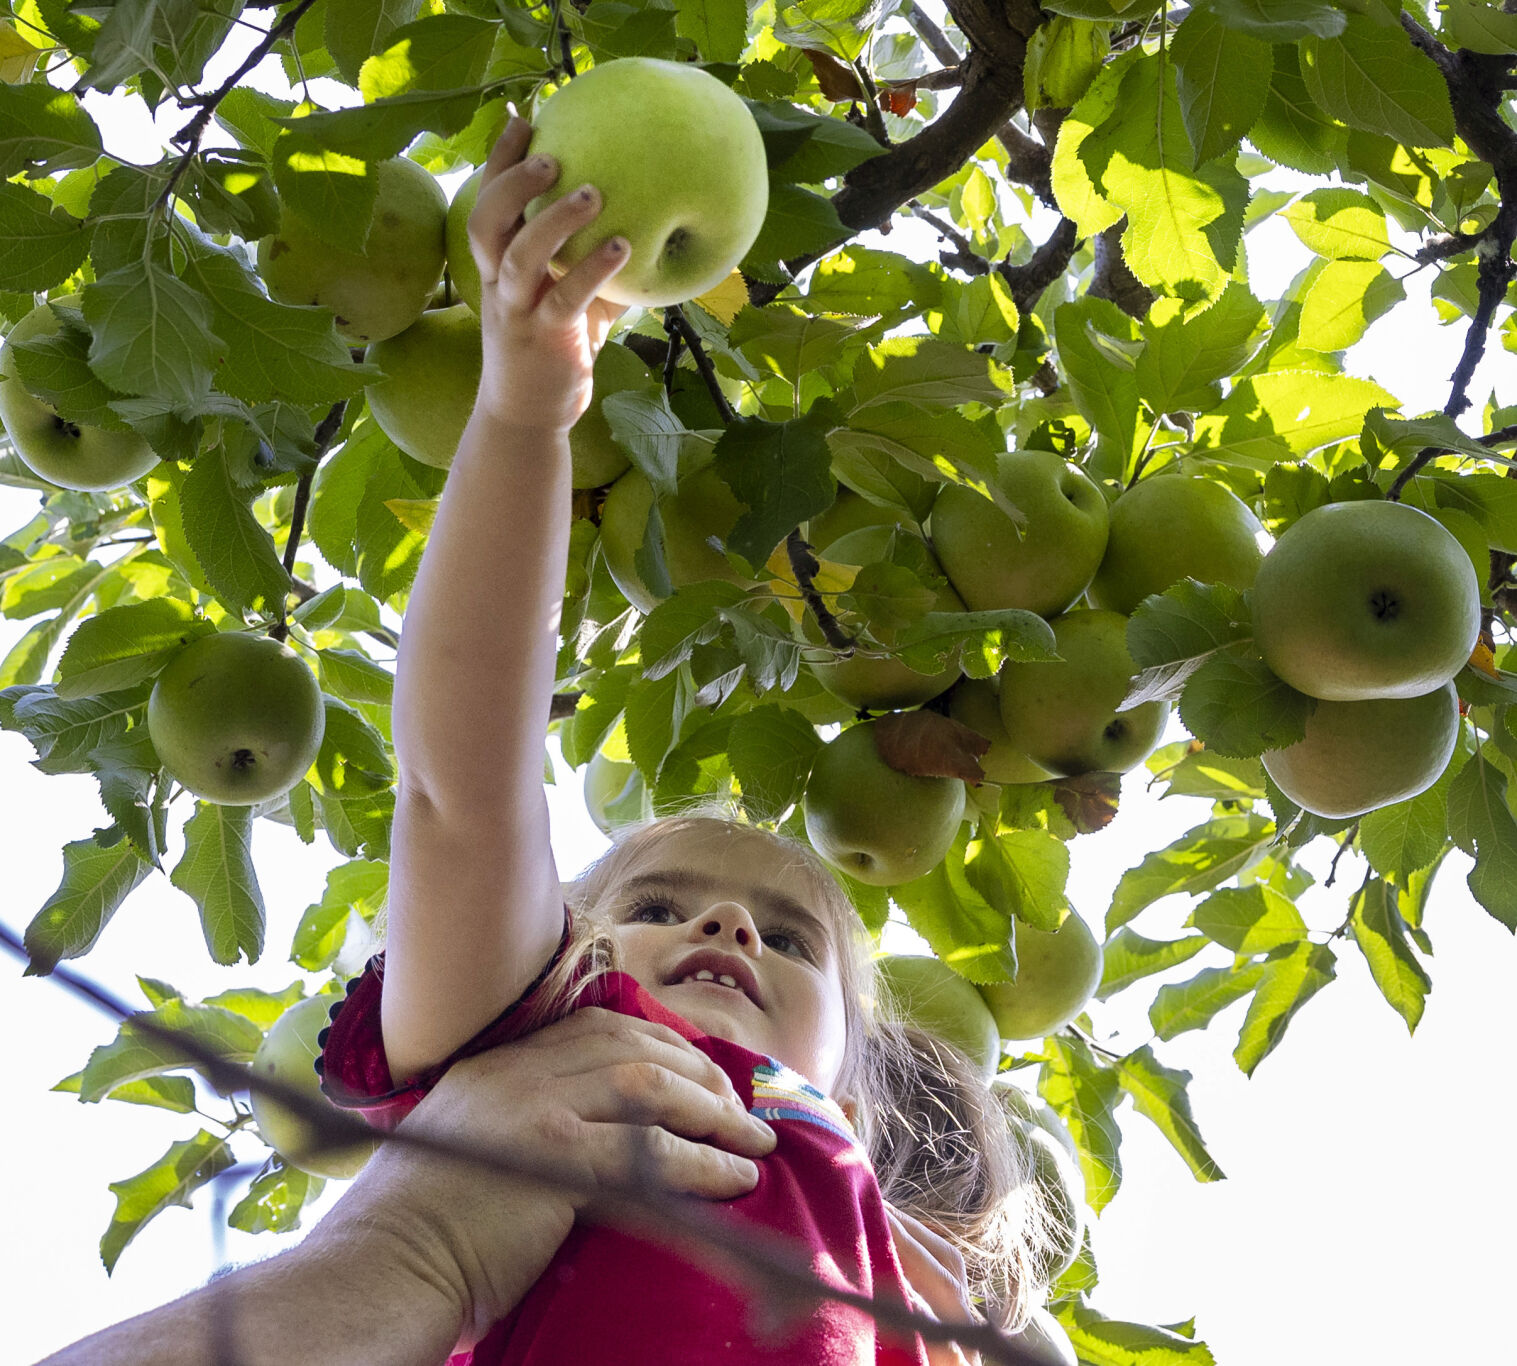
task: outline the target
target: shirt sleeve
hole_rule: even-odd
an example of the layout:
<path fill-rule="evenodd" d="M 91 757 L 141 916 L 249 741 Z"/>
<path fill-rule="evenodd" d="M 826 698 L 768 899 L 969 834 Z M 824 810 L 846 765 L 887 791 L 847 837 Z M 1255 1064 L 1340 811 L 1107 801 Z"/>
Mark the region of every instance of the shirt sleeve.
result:
<path fill-rule="evenodd" d="M 393 1131 L 453 1064 L 515 1037 L 518 1012 L 537 992 L 567 950 L 571 934 L 571 917 L 566 905 L 563 933 L 553 955 L 519 998 L 457 1050 L 401 1086 L 395 1086 L 383 1045 L 381 1013 L 385 955 L 382 951 L 371 958 L 360 975 L 346 982 L 345 996 L 329 1009 L 330 1024 L 318 1034 L 319 1054 L 314 1064 L 324 1093 L 337 1106 L 360 1111 L 373 1126 Z"/>

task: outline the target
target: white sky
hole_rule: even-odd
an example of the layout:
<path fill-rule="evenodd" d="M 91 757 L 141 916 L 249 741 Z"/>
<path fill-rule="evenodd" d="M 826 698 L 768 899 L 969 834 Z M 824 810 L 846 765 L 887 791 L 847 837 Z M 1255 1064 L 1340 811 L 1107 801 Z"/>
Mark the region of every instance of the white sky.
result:
<path fill-rule="evenodd" d="M 1354 946 L 1339 944 L 1339 978 L 1303 1010 L 1280 1047 L 1247 1082 L 1230 1058 L 1244 1006 L 1233 1006 L 1210 1030 L 1158 1046 L 1163 1062 L 1192 1070 L 1195 1116 L 1228 1182 L 1199 1186 L 1149 1123 L 1123 1108 L 1125 1184 L 1092 1233 L 1103 1280 L 1094 1302 L 1106 1314 L 1157 1323 L 1194 1316 L 1222 1366 L 1277 1366 L 1282 1359 L 1399 1363 L 1491 1358 L 1490 1306 L 1505 1302 L 1516 1265 L 1506 1233 L 1517 1223 L 1517 1195 L 1500 1162 L 1517 1112 L 1512 1093 L 1510 986 L 1517 959 L 1512 937 L 1474 904 L 1462 884 L 1468 861 L 1455 855 L 1439 876 L 1426 923 L 1437 950 L 1427 1013 L 1414 1039 L 1377 993 Z M 195 1127 L 183 1116 L 110 1102 L 90 1109 L 48 1089 L 115 1034 L 106 1018 L 45 980 L 23 978 L 10 958 L 0 959 L 0 1038 L 8 1039 L 21 1073 L 8 1088 L 4 1148 L 11 1176 L 0 1270 L 7 1308 L 0 1366 L 30 1362 L 68 1342 L 200 1284 L 215 1266 L 208 1193 L 159 1217 L 125 1253 L 113 1278 L 105 1277 L 96 1248 L 115 1204 L 106 1184 L 137 1173 Z M 254 847 L 269 913 L 268 952 L 255 969 L 219 970 L 206 956 L 191 901 L 155 875 L 130 898 L 81 968 L 137 1005 L 135 971 L 167 980 L 194 998 L 221 990 L 230 975 L 275 989 L 302 975 L 284 959 L 292 930 L 337 858 L 322 839 L 308 850 L 283 828 L 259 822 Z M 58 885 L 61 845 L 105 823 L 92 779 L 37 775 L 24 739 L 0 733 L 0 917 L 18 932 Z M 1406 414 L 1441 406 L 1464 329 L 1442 329 L 1425 303 L 1428 273 L 1407 283 L 1411 301 L 1358 348 L 1350 367 L 1402 396 Z M 1097 929 L 1121 870 L 1206 816 L 1206 803 L 1182 797 L 1159 803 L 1130 774 L 1116 823 L 1073 844 L 1073 904 Z M 602 845 L 569 774 L 550 794 L 560 868 L 577 871 Z M 1256 294 L 1276 293 L 1301 260 L 1289 230 L 1271 224 L 1248 239 Z M 1123 1050 L 1148 1041 L 1145 1011 L 1153 990 L 1137 988 L 1130 1006 L 1092 1011 L 1101 1035 Z M 1314 930 L 1335 927 L 1360 873 L 1345 859 L 1339 889 L 1309 894 L 1302 906 Z M 1135 927 L 1155 938 L 1178 932 L 1189 906 L 1182 898 L 1148 910 Z M 1513 402 L 1508 355 L 1497 348 L 1471 389 L 1479 404 L 1500 375 L 1502 399 Z M 0 487 L 0 535 L 22 524 L 36 508 L 35 496 Z M 225 1241 L 230 1260 L 251 1260 L 285 1244 L 233 1233 Z M 880 244 L 895 250 L 932 249 L 931 240 L 898 231 Z M 0 656 L 29 624 L 0 621 Z M 114 110 L 110 138 L 119 148 L 126 115 Z M 1209 958 L 1154 981 L 1184 979 Z"/>

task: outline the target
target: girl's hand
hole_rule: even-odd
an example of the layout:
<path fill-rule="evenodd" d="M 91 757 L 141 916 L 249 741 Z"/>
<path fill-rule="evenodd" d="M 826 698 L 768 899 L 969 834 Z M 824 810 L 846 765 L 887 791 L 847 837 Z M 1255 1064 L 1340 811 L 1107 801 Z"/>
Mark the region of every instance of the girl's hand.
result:
<path fill-rule="evenodd" d="M 557 280 L 549 264 L 572 233 L 592 222 L 601 209 L 598 190 L 588 186 L 572 190 L 525 222 L 522 214 L 528 202 L 554 185 L 559 170 L 551 158 L 538 155 L 522 161 L 532 133 L 529 123 L 514 116 L 489 155 L 469 228 L 470 247 L 481 275 L 484 364 L 477 406 L 501 421 L 549 431 L 567 431 L 587 408 L 591 393 L 591 365 L 612 323 L 625 309 L 596 297 L 600 288 L 628 261 L 628 246 L 623 238 L 612 239 Z"/>
<path fill-rule="evenodd" d="M 417 1268 L 459 1308 L 466 1347 L 514 1307 L 547 1266 L 581 1210 L 602 1189 L 651 1178 L 672 1194 L 731 1199 L 752 1190 L 758 1179 L 754 1160 L 774 1150 L 775 1134 L 749 1115 L 721 1068 L 664 1026 L 593 1007 L 453 1066 L 406 1122 L 437 1140 L 495 1151 L 526 1173 L 516 1178 L 476 1164 L 385 1146 L 368 1164 L 349 1193 L 317 1230 L 342 1240 L 347 1225 L 406 1247 L 407 1265 Z"/>

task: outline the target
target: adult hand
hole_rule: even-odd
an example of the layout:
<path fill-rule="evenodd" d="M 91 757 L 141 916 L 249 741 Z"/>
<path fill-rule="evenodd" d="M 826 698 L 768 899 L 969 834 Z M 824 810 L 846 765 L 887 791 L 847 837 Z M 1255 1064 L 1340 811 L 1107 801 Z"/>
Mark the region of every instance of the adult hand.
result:
<path fill-rule="evenodd" d="M 493 1153 L 511 1163 L 519 1175 L 395 1145 L 382 1149 L 312 1237 L 347 1238 L 355 1227 L 405 1246 L 419 1269 L 457 1302 L 461 1346 L 470 1346 L 517 1303 L 547 1266 L 581 1209 L 598 1195 L 637 1178 L 645 1190 L 650 1178 L 674 1194 L 728 1199 L 751 1191 L 758 1178 L 753 1160 L 774 1149 L 774 1132 L 748 1114 L 722 1070 L 671 1029 L 591 1006 L 514 1042 L 454 1065 L 399 1131 Z"/>

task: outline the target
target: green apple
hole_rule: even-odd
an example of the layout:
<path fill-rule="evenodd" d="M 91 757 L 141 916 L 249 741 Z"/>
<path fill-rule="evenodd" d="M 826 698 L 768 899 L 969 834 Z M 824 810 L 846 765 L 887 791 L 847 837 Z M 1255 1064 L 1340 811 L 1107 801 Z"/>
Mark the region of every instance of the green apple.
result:
<path fill-rule="evenodd" d="M 949 703 L 949 716 L 990 741 L 990 748 L 978 758 L 988 782 L 996 784 L 1019 784 L 1046 781 L 1051 775 L 1012 744 L 1001 715 L 999 690 L 994 680 L 963 678 L 954 690 Z"/>
<path fill-rule="evenodd" d="M 448 206 L 445 223 L 445 250 L 447 271 L 454 293 L 478 315 L 481 310 L 482 287 L 480 273 L 469 244 L 468 221 L 476 204 L 485 169 L 481 165 L 457 189 Z"/>
<path fill-rule="evenodd" d="M 1351 818 L 1411 797 L 1427 789 L 1441 776 L 1453 753 L 1460 729 L 1458 697 L 1451 681 L 1420 697 L 1371 699 L 1348 702 L 1319 701 L 1308 720 L 1304 738 L 1286 748 L 1264 752 L 1263 767 L 1285 795 L 1302 808 L 1328 818 Z"/>
<path fill-rule="evenodd" d="M 1012 1339 L 1016 1346 L 1030 1353 L 1033 1360 L 1041 1366 L 1080 1366 L 1080 1360 L 1067 1332 L 1047 1308 L 1041 1306 L 1032 1312 L 1024 1326 Z"/>
<path fill-rule="evenodd" d="M 874 721 L 849 726 L 821 750 L 814 761 L 803 800 L 805 830 L 812 845 L 824 859 L 859 882 L 882 886 L 896 885 L 926 874 L 942 859 L 953 842 L 962 819 L 965 799 L 964 785 L 959 779 L 915 777 L 887 766 L 876 747 Z"/>
<path fill-rule="evenodd" d="M 1042 1038 L 1066 1025 L 1080 1014 L 1100 983 L 1103 964 L 1102 948 L 1082 919 L 1071 911 L 1056 932 L 1039 931 L 1018 920 L 1014 925 L 1014 944 L 1017 960 L 1016 980 L 979 986 L 978 990 L 989 1006 L 1003 1038 L 1017 1040 Z"/>
<path fill-rule="evenodd" d="M 353 1118 L 353 1112 L 340 1109 L 324 1096 L 314 1064 L 320 1053 L 318 1035 L 328 1025 L 333 996 L 315 996 L 293 1004 L 273 1023 L 255 1054 L 251 1067 L 252 1076 L 293 1088 L 312 1105 L 324 1107 L 336 1118 Z M 287 1162 L 315 1176 L 333 1179 L 352 1179 L 377 1149 L 378 1139 L 334 1146 L 322 1143 L 319 1126 L 289 1106 L 255 1088 L 250 1088 L 250 1106 L 260 1134 Z"/>
<path fill-rule="evenodd" d="M 158 463 L 158 457 L 145 440 L 132 431 L 117 431 L 75 422 L 26 390 L 18 375 L 14 348 L 25 342 L 58 334 L 61 326 L 51 307 L 42 303 L 12 327 L 0 352 L 0 419 L 23 464 L 41 478 L 61 488 L 83 491 L 105 491 L 119 488 L 141 477 Z"/>
<path fill-rule="evenodd" d="M 885 993 L 903 1021 L 950 1043 L 964 1054 L 987 1082 L 994 1074 L 1001 1054 L 1000 1041 L 993 1016 L 971 983 L 935 956 L 884 954 L 874 959 Z"/>
<path fill-rule="evenodd" d="M 829 508 L 809 519 L 806 529 L 806 540 L 817 551 L 830 545 L 848 533 L 872 526 L 910 525 L 909 515 L 904 510 L 876 503 L 844 485 L 839 485 L 835 500 Z"/>
<path fill-rule="evenodd" d="M 573 488 L 597 488 L 611 483 L 629 469 L 631 461 L 624 449 L 616 443 L 600 405 L 607 396 L 624 391 L 640 392 L 651 397 L 657 393 L 658 382 L 646 363 L 631 348 L 611 341 L 602 347 L 594 362 L 590 405 L 569 432 Z"/>
<path fill-rule="evenodd" d="M 527 217 L 587 182 L 599 191 L 603 204 L 595 221 L 569 238 L 554 264 L 568 270 L 614 235 L 630 244 L 629 260 L 601 292 L 611 302 L 655 308 L 680 303 L 713 289 L 728 277 L 756 240 L 768 207 L 767 156 L 757 123 L 740 96 L 699 66 L 651 58 L 629 57 L 603 63 L 565 83 L 537 109 L 530 153 L 554 156 L 561 170 L 552 190 L 528 203 Z"/>
<path fill-rule="evenodd" d="M 1078 1161 L 1078 1147 L 1064 1122 L 1047 1102 L 1025 1091 L 1013 1081 L 997 1079 L 994 1091 L 1007 1113 L 1023 1127 L 1032 1126 L 1040 1128 L 1056 1139 L 1071 1157 Z"/>
<path fill-rule="evenodd" d="M 1252 598 L 1255 641 L 1268 667 L 1293 688 L 1333 702 L 1425 695 L 1451 679 L 1470 658 L 1480 627 L 1480 587 L 1468 555 L 1454 536 L 1429 514 L 1401 503 L 1367 500 L 1325 505 L 1308 512 L 1283 533 L 1261 568 Z"/>
<path fill-rule="evenodd" d="M 1149 594 L 1160 593 L 1186 577 L 1245 590 L 1252 585 L 1263 556 L 1258 541 L 1263 526 L 1245 503 L 1224 486 L 1206 478 L 1166 473 L 1142 481 L 1123 493 L 1112 506 L 1107 550 L 1087 591 L 1091 606 L 1130 615 Z"/>
<path fill-rule="evenodd" d="M 147 705 L 147 728 L 157 755 L 178 782 L 204 801 L 229 805 L 252 805 L 282 795 L 300 781 L 317 757 L 324 733 L 325 713 L 322 692 L 309 666 L 286 645 L 268 637 L 233 631 L 197 638 L 175 655 L 157 677 Z"/>
<path fill-rule="evenodd" d="M 442 276 L 445 258 L 446 196 L 433 177 L 414 161 L 401 156 L 374 163 L 376 198 L 369 235 L 361 251 L 341 249 L 321 239 L 310 225 L 284 203 L 279 231 L 258 241 L 258 271 L 273 298 L 287 304 L 331 307 L 339 333 L 357 344 L 378 341 L 404 331 L 421 316 Z"/>
<path fill-rule="evenodd" d="M 1051 622 L 1060 661 L 1003 665 L 999 681 L 1002 718 L 1010 744 L 1054 775 L 1068 776 L 1095 771 L 1125 772 L 1140 763 L 1156 745 L 1168 715 L 1168 703 L 1155 700 L 1126 711 L 1116 711 L 1136 673 L 1125 639 L 1127 618 L 1117 613 L 1077 609 Z"/>
<path fill-rule="evenodd" d="M 964 485 L 944 484 L 934 504 L 930 521 L 931 541 L 952 583 L 972 610 L 1025 609 L 1050 617 L 1065 611 L 1087 587 L 1107 546 L 1108 503 L 1096 484 L 1082 471 L 1052 451 L 1030 450 L 998 455 L 995 486 L 1027 519 L 1021 527 L 989 499 Z"/>
<path fill-rule="evenodd" d="M 645 819 L 650 813 L 642 777 L 635 764 L 610 758 L 601 751 L 597 751 L 586 764 L 583 782 L 583 792 L 586 808 L 594 824 L 607 836 L 619 826 Z"/>
<path fill-rule="evenodd" d="M 858 709 L 885 710 L 915 706 L 939 695 L 961 675 L 956 662 L 932 674 L 919 673 L 896 657 L 856 655 L 808 663 L 808 668 L 829 692 Z M 963 612 L 964 604 L 942 576 L 941 569 L 924 542 L 904 528 L 889 524 L 862 527 L 825 546 L 822 557 L 833 563 L 861 567 L 886 561 L 893 556 L 923 577 L 942 580 L 932 611 Z M 800 631 L 811 646 L 825 646 L 825 639 L 812 613 L 808 611 L 800 618 Z M 839 622 L 851 634 L 861 623 L 855 616 L 844 613 Z"/>
<path fill-rule="evenodd" d="M 1046 1220 L 1042 1230 L 1048 1241 L 1039 1270 L 1041 1280 L 1051 1281 L 1063 1274 L 1076 1259 L 1083 1243 L 1085 1226 L 1085 1187 L 1076 1144 L 1060 1117 L 1042 1099 L 1029 1095 L 1014 1084 L 997 1080 L 992 1089 L 1009 1118 L 1014 1133 L 1026 1155 L 1044 1207 Z"/>
<path fill-rule="evenodd" d="M 482 342 L 480 320 L 466 304 L 426 311 L 403 333 L 372 343 L 366 357 L 385 371 L 385 378 L 368 386 L 365 391 L 372 416 L 385 433 L 404 453 L 429 466 L 446 469 L 452 461 L 474 405 L 482 371 Z"/>
<path fill-rule="evenodd" d="M 707 465 L 680 479 L 675 495 L 659 504 L 664 530 L 665 561 L 673 589 L 708 579 L 720 579 L 746 586 L 752 582 L 733 567 L 724 554 L 707 543 L 710 536 L 725 540 L 745 508 L 711 465 Z M 650 612 L 661 600 L 644 582 L 633 560 L 644 539 L 654 500 L 652 486 L 639 470 L 632 468 L 615 481 L 607 495 L 601 514 L 600 542 L 608 570 L 625 597 L 643 612 Z"/>

